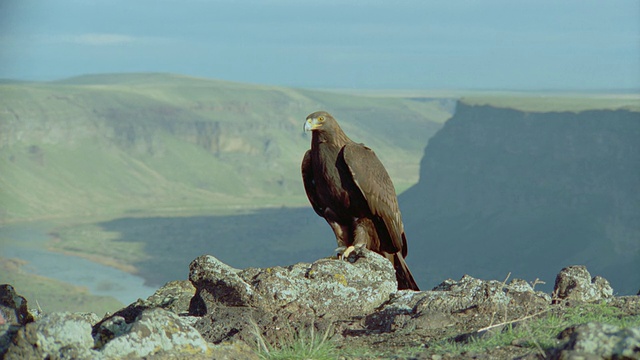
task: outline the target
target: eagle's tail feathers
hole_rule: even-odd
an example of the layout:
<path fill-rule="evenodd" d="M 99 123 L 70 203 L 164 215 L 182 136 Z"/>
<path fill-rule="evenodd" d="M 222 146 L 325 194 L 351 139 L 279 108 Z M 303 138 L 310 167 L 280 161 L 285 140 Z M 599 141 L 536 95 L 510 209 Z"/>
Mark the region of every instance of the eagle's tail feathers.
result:
<path fill-rule="evenodd" d="M 396 273 L 396 277 L 398 282 L 398 290 L 410 289 L 411 290 L 419 291 L 419 288 L 416 282 L 403 257 L 400 253 L 393 254 L 393 262 Z"/>

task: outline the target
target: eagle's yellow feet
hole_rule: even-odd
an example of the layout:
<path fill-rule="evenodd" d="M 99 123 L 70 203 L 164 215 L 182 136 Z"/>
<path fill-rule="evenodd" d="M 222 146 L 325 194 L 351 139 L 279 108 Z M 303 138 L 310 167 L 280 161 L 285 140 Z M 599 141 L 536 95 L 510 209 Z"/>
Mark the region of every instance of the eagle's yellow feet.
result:
<path fill-rule="evenodd" d="M 341 246 L 337 248 L 334 251 L 335 254 L 337 259 L 341 260 L 343 259 L 343 255 L 347 248 L 346 246 Z"/>
<path fill-rule="evenodd" d="M 362 248 L 366 246 L 366 244 L 357 244 L 356 246 L 352 245 L 347 247 L 343 246 L 336 248 L 335 251 L 339 260 L 348 260 L 350 254 L 358 248 L 358 249 Z"/>

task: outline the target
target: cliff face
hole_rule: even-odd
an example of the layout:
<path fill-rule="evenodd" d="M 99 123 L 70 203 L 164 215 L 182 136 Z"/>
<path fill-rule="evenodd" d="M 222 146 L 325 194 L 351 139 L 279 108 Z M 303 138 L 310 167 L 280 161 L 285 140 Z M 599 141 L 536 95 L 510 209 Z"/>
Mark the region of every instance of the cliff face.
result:
<path fill-rule="evenodd" d="M 628 111 L 600 111 L 531 113 L 485 106 L 472 106 L 461 103 L 455 114 L 435 136 L 430 139 L 421 162 L 420 182 L 399 197 L 410 247 L 409 264 L 423 281 L 430 284 L 443 276 L 455 277 L 465 273 L 480 277 L 499 278 L 509 274 L 532 281 L 542 274 L 547 288 L 553 285 L 553 275 L 562 267 L 574 264 L 585 264 L 610 279 L 614 288 L 622 293 L 635 293 L 640 283 L 640 138 L 640 114 Z M 417 253 L 427 255 L 421 259 L 410 256 Z"/>

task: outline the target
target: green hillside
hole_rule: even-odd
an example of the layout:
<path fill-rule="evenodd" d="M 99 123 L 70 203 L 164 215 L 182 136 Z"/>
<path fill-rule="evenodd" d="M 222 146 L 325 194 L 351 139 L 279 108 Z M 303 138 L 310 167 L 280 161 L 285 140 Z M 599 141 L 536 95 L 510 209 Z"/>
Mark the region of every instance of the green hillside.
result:
<path fill-rule="evenodd" d="M 320 109 L 333 112 L 353 140 L 365 143 L 373 148 L 388 168 L 398 188 L 404 189 L 418 181 L 420 156 L 426 142 L 448 116 L 437 101 L 417 101 L 395 97 L 372 97 L 225 82 L 164 74 L 114 74 L 85 76 L 49 83 L 0 83 L 0 215 L 3 222 L 46 218 L 110 216 L 124 213 L 201 212 L 228 206 L 255 207 L 306 204 L 299 173 L 299 163 L 311 139 L 302 133 L 302 123 L 307 114 Z"/>

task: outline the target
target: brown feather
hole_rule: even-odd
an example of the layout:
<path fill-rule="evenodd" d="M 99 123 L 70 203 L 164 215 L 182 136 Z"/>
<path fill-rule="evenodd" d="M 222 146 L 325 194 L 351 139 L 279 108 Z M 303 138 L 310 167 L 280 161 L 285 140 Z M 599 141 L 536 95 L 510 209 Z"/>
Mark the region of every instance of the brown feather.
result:
<path fill-rule="evenodd" d="M 334 231 L 338 245 L 347 246 L 358 244 L 366 244 L 367 248 L 386 257 L 394 264 L 399 289 L 419 289 L 404 259 L 407 254 L 407 244 L 395 190 L 391 179 L 383 165 L 372 150 L 362 144 L 358 144 L 350 140 L 332 116 L 325 112 L 317 112 L 308 116 L 306 125 L 312 132 L 311 149 L 305 153 L 302 164 L 302 174 L 305 190 L 312 206 L 318 215 L 325 218 Z"/>

